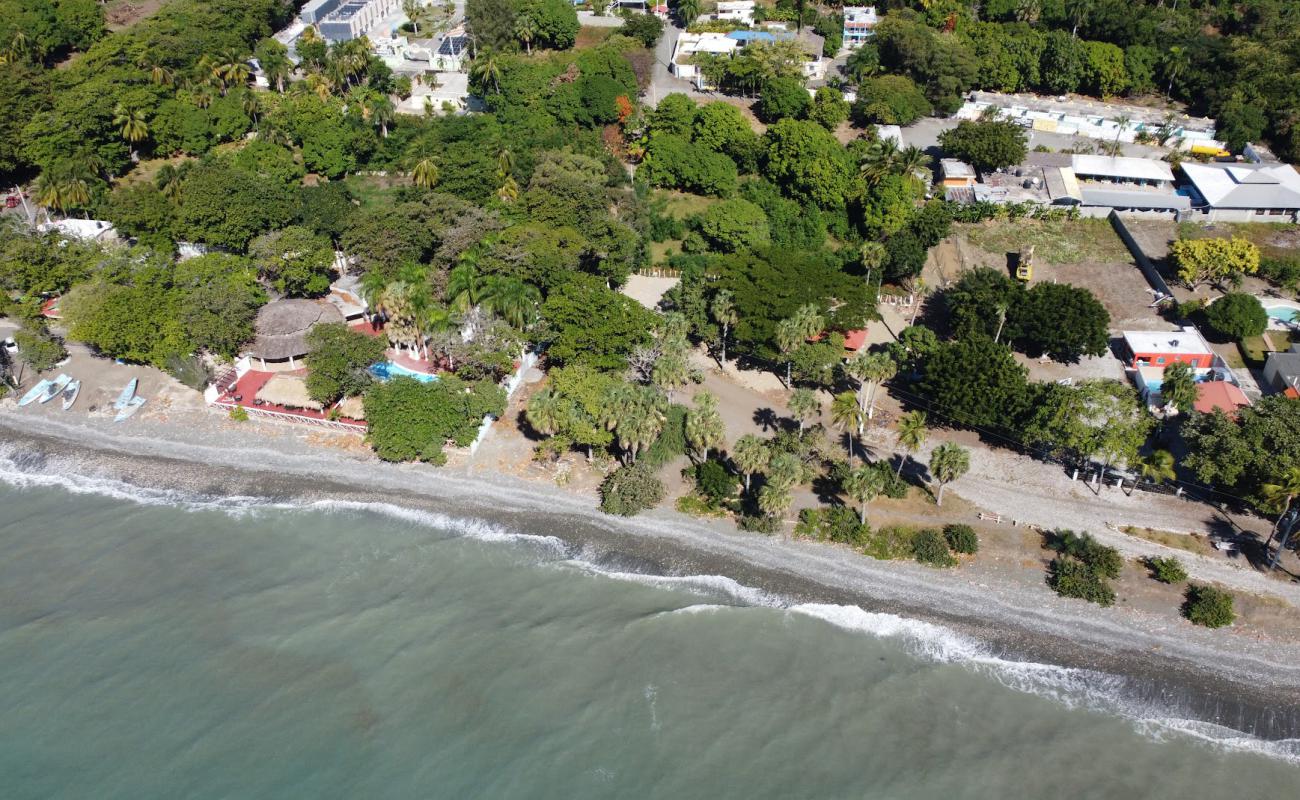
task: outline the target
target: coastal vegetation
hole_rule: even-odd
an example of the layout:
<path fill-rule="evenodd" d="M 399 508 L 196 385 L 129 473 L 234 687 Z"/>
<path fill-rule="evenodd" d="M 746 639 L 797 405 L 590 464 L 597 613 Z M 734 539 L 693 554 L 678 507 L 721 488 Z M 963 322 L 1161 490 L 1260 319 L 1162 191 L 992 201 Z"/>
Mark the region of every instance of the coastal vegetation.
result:
<path fill-rule="evenodd" d="M 1184 616 L 1193 623 L 1211 628 L 1217 628 L 1231 625 L 1236 617 L 1233 598 L 1230 593 L 1211 586 L 1200 584 L 1190 584 L 1187 589 L 1183 612 Z"/>
<path fill-rule="evenodd" d="M 1060 596 L 1081 599 L 1103 606 L 1111 606 L 1117 597 L 1109 582 L 1119 577 L 1123 564 L 1122 558 L 1116 549 L 1101 544 L 1088 533 L 1079 534 L 1066 529 L 1049 534 L 1049 546 L 1058 553 L 1049 566 L 1048 583 Z"/>

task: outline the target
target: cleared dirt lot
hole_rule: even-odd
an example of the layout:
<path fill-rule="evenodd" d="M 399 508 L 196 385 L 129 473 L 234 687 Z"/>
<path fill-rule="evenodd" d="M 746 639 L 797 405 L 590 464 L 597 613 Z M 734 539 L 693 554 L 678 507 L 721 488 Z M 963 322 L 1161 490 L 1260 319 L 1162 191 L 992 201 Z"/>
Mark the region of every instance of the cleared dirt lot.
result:
<path fill-rule="evenodd" d="M 1031 243 L 1035 248 L 1035 268 L 1033 282 L 1052 281 L 1080 286 L 1093 292 L 1110 313 L 1112 330 L 1166 330 L 1171 326 L 1150 308 L 1154 294 L 1127 249 L 1106 220 L 1085 220 L 1044 222 L 1020 219 L 954 226 L 954 234 L 932 251 L 925 275 L 927 285 L 940 287 L 957 279 L 964 270 L 982 266 L 1007 271 L 1011 269 L 1012 255 Z"/>

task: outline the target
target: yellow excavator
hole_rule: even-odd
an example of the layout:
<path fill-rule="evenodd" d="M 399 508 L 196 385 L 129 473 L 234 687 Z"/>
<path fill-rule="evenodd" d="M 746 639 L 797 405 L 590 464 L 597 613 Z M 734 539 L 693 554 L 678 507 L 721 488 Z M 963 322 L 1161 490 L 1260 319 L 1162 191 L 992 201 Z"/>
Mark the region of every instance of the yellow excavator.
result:
<path fill-rule="evenodd" d="M 1018 256 L 1016 270 L 1016 278 L 1027 283 L 1032 279 L 1033 273 L 1033 266 L 1034 246 L 1030 245 L 1021 249 Z"/>

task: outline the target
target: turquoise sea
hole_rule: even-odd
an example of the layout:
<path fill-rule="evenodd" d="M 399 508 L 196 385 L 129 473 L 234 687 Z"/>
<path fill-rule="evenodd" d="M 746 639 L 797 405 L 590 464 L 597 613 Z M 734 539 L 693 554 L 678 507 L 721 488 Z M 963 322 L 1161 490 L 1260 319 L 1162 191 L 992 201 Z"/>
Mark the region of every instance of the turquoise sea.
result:
<path fill-rule="evenodd" d="M 53 481 L 9 477 L 0 487 L 0 792 L 7 800 L 62 798 L 565 798 L 1253 798 L 1295 796 L 1300 768 L 1274 746 L 1248 740 L 1213 745 L 1175 721 L 1123 713 L 1103 682 L 1053 667 L 1007 668 L 936 626 L 834 606 L 773 607 L 770 599 L 720 578 L 653 578 L 604 572 L 573 558 L 541 529 L 516 536 L 484 526 L 386 509 L 197 503 L 108 483 L 61 488 Z"/>

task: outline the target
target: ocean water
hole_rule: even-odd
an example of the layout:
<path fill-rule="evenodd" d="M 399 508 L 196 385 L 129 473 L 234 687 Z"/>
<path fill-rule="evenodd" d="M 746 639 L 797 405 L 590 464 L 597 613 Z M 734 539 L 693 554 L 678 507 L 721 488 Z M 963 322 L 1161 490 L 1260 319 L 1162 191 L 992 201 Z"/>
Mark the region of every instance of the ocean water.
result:
<path fill-rule="evenodd" d="M 1209 741 L 1203 728 L 1124 711 L 1103 678 L 1044 666 L 1009 667 L 940 627 L 849 607 L 781 605 L 778 600 L 717 577 L 659 578 L 605 572 L 576 558 L 540 529 L 522 534 L 389 508 L 261 506 L 240 499 L 199 502 L 102 482 L 8 476 L 0 491 L 0 798 L 566 798 L 1203 798 L 1295 796 L 1300 776 L 1292 747 L 1246 740 Z"/>

